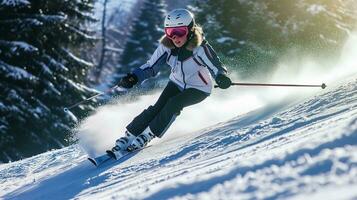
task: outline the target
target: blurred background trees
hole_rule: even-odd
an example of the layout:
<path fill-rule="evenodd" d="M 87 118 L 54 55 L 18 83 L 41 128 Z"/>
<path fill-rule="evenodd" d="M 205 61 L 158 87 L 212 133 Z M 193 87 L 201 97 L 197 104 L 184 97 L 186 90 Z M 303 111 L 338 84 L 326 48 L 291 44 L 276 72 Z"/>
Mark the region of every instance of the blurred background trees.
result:
<path fill-rule="evenodd" d="M 239 0 L 235 1 L 225 0 L 196 0 L 194 6 L 190 7 L 197 15 L 197 20 L 205 28 L 206 36 L 220 53 L 225 56 L 230 56 L 231 62 L 239 59 L 239 64 L 235 65 L 237 69 L 251 74 L 259 69 L 265 72 L 271 70 L 279 57 L 288 51 L 294 49 L 295 51 L 313 56 L 328 56 L 335 55 L 340 49 L 351 32 L 356 26 L 357 17 L 356 12 L 357 0 L 352 0 L 340 1 L 330 0 L 325 1 L 319 0 L 283 0 L 261 1 L 253 1 Z"/>

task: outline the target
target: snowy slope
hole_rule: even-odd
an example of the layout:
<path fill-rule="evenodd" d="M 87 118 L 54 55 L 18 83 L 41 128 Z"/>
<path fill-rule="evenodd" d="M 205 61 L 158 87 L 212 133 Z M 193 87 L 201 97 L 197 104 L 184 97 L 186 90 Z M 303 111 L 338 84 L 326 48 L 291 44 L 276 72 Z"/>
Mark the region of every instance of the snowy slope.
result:
<path fill-rule="evenodd" d="M 303 100 L 286 99 L 278 103 L 258 109 L 230 120 L 199 131 L 168 140 L 150 147 L 128 158 L 122 164 L 109 163 L 99 168 L 93 166 L 86 160 L 86 156 L 77 144 L 66 148 L 49 152 L 17 162 L 0 165 L 0 197 L 4 199 L 154 199 L 302 199 L 357 199 L 357 79 L 354 75 L 321 91 Z"/>

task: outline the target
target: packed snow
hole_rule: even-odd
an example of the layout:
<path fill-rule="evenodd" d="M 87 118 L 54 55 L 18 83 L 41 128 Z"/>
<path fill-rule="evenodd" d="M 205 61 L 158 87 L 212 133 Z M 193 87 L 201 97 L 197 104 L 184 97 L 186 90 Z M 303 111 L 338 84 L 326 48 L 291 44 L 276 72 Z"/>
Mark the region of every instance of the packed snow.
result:
<path fill-rule="evenodd" d="M 114 139 L 121 135 L 126 122 L 155 100 L 159 92 L 136 99 L 119 100 L 102 107 L 81 123 L 78 129 L 79 144 L 42 154 L 16 162 L 0 165 L 0 198 L 7 199 L 167 199 L 357 199 L 357 107 L 357 70 L 355 61 L 357 38 L 352 38 L 346 46 L 340 61 L 329 73 L 323 73 L 314 62 L 308 61 L 298 75 L 294 72 L 289 75 L 284 62 L 280 63 L 280 68 L 272 78 L 272 81 L 283 80 L 291 80 L 294 76 L 298 82 L 307 80 L 326 81 L 328 87 L 324 90 L 317 88 L 270 88 L 232 88 L 228 90 L 216 90 L 206 102 L 186 109 L 163 139 L 154 141 L 151 146 L 120 161 L 110 161 L 97 168 L 87 160 L 88 155 L 98 155 L 104 149 L 113 145 Z"/>

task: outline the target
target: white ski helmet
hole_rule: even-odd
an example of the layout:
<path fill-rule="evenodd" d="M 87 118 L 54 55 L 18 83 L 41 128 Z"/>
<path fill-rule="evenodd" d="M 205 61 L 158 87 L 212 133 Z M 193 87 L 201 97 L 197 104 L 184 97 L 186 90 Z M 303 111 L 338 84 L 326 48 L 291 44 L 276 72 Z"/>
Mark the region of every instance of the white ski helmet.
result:
<path fill-rule="evenodd" d="M 185 9 L 175 9 L 170 12 L 167 15 L 164 22 L 164 26 L 165 28 L 172 27 L 187 26 L 192 27 L 194 23 L 194 14 L 189 11 Z"/>

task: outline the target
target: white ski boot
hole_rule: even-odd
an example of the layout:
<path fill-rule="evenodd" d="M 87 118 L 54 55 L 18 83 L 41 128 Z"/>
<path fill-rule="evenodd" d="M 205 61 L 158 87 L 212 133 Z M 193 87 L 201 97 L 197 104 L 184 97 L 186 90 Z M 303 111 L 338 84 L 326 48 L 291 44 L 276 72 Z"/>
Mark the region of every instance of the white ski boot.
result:
<path fill-rule="evenodd" d="M 126 131 L 124 136 L 116 140 L 115 146 L 112 149 L 113 152 L 120 151 L 126 151 L 129 146 L 133 141 L 136 137 L 128 131 Z"/>
<path fill-rule="evenodd" d="M 128 148 L 127 146 L 128 151 L 132 151 L 138 149 L 144 148 L 155 136 L 152 132 L 148 126 L 144 131 L 133 140 L 129 146 Z"/>

